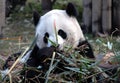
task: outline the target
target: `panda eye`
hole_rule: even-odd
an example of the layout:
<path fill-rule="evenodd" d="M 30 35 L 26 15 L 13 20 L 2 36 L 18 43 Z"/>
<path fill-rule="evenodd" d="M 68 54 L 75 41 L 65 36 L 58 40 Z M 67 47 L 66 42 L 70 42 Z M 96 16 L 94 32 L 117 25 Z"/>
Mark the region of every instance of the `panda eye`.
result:
<path fill-rule="evenodd" d="M 44 36 L 43 41 L 46 43 L 48 43 L 48 39 L 47 39 L 49 36 L 50 35 L 46 32 Z"/>
<path fill-rule="evenodd" d="M 67 34 L 62 30 L 61 29 L 58 31 L 58 35 L 59 35 L 64 39 L 68 38 L 67 37 Z"/>

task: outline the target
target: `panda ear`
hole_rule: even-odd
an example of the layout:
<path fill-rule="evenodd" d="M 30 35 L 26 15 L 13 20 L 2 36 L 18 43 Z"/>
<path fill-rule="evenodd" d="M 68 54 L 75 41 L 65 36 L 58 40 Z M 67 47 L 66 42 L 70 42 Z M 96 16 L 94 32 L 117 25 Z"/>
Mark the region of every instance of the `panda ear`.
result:
<path fill-rule="evenodd" d="M 39 22 L 40 16 L 38 12 L 34 10 L 33 13 L 33 21 L 35 26 L 37 26 L 38 22 Z"/>
<path fill-rule="evenodd" d="M 77 17 L 78 14 L 76 9 L 74 5 L 72 3 L 68 3 L 67 7 L 66 8 L 66 12 L 69 16 L 73 16 Z"/>

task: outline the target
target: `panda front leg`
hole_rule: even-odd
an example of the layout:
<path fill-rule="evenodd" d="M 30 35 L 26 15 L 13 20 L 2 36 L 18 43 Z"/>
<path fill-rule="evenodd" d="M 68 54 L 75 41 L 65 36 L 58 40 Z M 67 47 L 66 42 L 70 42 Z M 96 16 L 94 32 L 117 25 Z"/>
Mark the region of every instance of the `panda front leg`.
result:
<path fill-rule="evenodd" d="M 91 47 L 90 43 L 86 40 L 83 41 L 78 43 L 80 44 L 76 47 L 78 47 L 77 50 L 81 51 L 79 52 L 80 54 L 89 58 L 95 58 L 92 47 Z"/>

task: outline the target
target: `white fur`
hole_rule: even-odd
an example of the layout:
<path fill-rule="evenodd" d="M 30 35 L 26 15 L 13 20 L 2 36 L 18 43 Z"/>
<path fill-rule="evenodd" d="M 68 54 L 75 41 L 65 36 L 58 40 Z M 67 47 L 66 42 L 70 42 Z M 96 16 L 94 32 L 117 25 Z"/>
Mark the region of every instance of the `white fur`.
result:
<path fill-rule="evenodd" d="M 31 49 L 30 52 L 29 50 L 25 56 L 21 58 L 19 62 L 24 63 L 26 63 L 30 56 L 30 54 L 32 51 Z"/>
<path fill-rule="evenodd" d="M 9 69 L 4 69 L 6 70 L 2 70 L 0 71 L 1 73 L 2 78 L 4 78 L 7 74 Z"/>
<path fill-rule="evenodd" d="M 43 40 L 44 35 L 47 31 L 49 34 L 49 39 L 59 44 L 59 48 L 62 49 L 63 49 L 64 45 L 72 45 L 74 49 L 78 44 L 80 40 L 81 41 L 85 40 L 85 38 L 79 25 L 75 17 L 72 17 L 68 16 L 65 10 L 52 10 L 41 17 L 39 22 L 36 28 L 36 35 L 38 35 L 37 44 L 39 48 L 42 48 L 48 46 L 48 47 L 52 45 L 51 44 L 49 41 L 48 44 L 45 44 Z M 59 29 L 65 30 L 63 31 L 67 33 L 67 39 L 63 40 L 65 39 L 63 39 L 58 35 L 57 34 L 58 43 L 56 40 L 55 32 L 58 32 Z M 56 30 L 58 31 L 55 31 L 55 30 L 54 21 L 56 25 Z"/>

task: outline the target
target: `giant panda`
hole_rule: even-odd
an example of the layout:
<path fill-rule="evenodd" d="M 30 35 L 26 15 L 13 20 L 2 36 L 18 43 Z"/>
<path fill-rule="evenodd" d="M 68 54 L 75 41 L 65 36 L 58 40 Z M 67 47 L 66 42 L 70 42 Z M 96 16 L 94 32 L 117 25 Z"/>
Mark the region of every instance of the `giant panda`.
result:
<path fill-rule="evenodd" d="M 69 2 L 65 10 L 60 10 L 56 9 L 52 10 L 40 17 L 39 13 L 35 11 L 33 13 L 33 18 L 34 24 L 36 28 L 35 35 L 36 38 L 37 36 L 36 44 L 34 48 L 33 49 L 30 54 L 27 54 L 27 56 L 23 57 L 23 62 L 26 62 L 28 66 L 37 67 L 42 66 L 44 73 L 46 69 L 49 69 L 46 67 L 49 67 L 48 63 L 43 63 L 46 58 L 51 57 L 51 56 L 56 49 L 56 48 L 61 51 L 62 50 L 64 50 L 65 46 L 69 46 L 73 48 L 71 49 L 76 49 L 83 45 L 87 47 L 87 48 L 84 49 L 84 53 L 83 51 L 80 51 L 80 54 L 84 55 L 82 56 L 87 56 L 89 58 L 94 58 L 93 50 L 92 50 L 91 46 L 87 40 L 86 39 L 84 35 L 78 22 L 76 16 L 77 18 L 77 11 L 73 4 Z M 28 71 L 26 75 L 27 75 L 28 78 L 32 78 L 33 76 L 38 75 L 37 72 L 32 71 Z M 52 42 L 56 43 L 57 46 L 55 48 L 52 43 Z M 61 67 L 61 69 L 63 69 L 65 68 L 61 66 L 64 64 L 61 64 L 57 65 Z M 59 71 L 61 70 L 57 70 L 57 72 Z M 43 80 L 42 81 L 43 83 Z"/>
<path fill-rule="evenodd" d="M 43 71 L 45 71 L 45 69 L 48 65 L 44 63 L 42 62 L 44 62 L 46 58 L 51 57 L 51 56 L 56 49 L 56 48 L 61 51 L 64 50 L 65 46 L 69 46 L 73 48 L 71 49 L 76 49 L 81 46 L 83 45 L 88 46 L 86 47 L 84 52 L 82 51 L 79 52 L 84 56 L 87 56 L 89 58 L 94 58 L 94 54 L 90 44 L 89 43 L 86 39 L 77 20 L 77 11 L 73 4 L 72 3 L 68 3 L 65 10 L 61 10 L 55 9 L 48 12 L 42 16 L 40 17 L 39 13 L 36 11 L 33 12 L 33 21 L 36 28 L 35 35 L 35 36 L 37 39 L 35 45 L 33 49 L 29 51 L 28 52 L 20 61 L 21 62 L 27 64 L 27 66 L 33 67 L 37 67 L 42 66 Z M 22 74 L 23 75 L 25 74 L 27 78 L 31 78 L 39 74 L 38 73 L 38 72 L 33 71 L 28 71 L 26 75 L 24 71 Z M 53 42 L 58 46 L 53 46 L 52 42 Z M 64 64 L 60 64 L 60 66 L 62 65 Z"/>
<path fill-rule="evenodd" d="M 83 53 L 85 57 L 86 56 L 90 58 L 94 58 L 94 56 L 91 46 L 87 40 L 86 40 L 79 24 L 76 18 L 77 16 L 77 11 L 73 4 L 72 3 L 68 3 L 67 8 L 66 6 L 66 10 L 60 10 L 56 9 L 52 10 L 40 17 L 39 13 L 35 11 L 33 12 L 33 16 L 34 24 L 36 28 L 35 35 L 35 37 L 37 37 L 36 45 L 35 46 L 31 53 L 35 53 L 40 49 L 45 47 L 49 47 L 53 45 L 52 44 L 51 42 L 52 41 L 53 42 L 57 44 L 59 50 L 63 50 L 65 46 L 70 46 L 74 49 L 81 46 L 82 45 L 86 44 L 89 48 L 90 49 L 86 49 L 86 53 Z M 26 60 L 26 55 L 25 58 Z M 50 42 L 49 40 L 50 40 L 51 40 Z M 32 56 L 34 56 L 33 54 Z M 28 56 L 29 58 L 29 55 Z M 23 59 L 24 61 L 24 58 Z"/>

